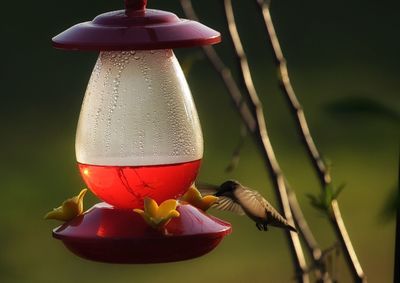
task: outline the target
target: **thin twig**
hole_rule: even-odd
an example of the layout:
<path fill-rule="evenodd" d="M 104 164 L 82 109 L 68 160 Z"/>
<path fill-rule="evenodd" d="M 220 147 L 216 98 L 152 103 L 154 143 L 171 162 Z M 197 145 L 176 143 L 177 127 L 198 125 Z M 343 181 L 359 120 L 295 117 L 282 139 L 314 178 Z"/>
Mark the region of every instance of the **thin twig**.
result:
<path fill-rule="evenodd" d="M 287 67 L 287 63 L 279 43 L 272 20 L 269 7 L 270 3 L 263 0 L 256 0 L 260 11 L 263 17 L 266 31 L 268 35 L 268 39 L 273 51 L 274 58 L 280 74 L 280 84 L 282 91 L 288 102 L 296 122 L 297 127 L 303 142 L 320 181 L 323 191 L 331 184 L 332 179 L 328 170 L 312 138 L 305 116 L 303 109 L 295 93 L 290 81 Z M 329 218 L 336 231 L 336 234 L 341 243 L 345 255 L 352 272 L 353 277 L 355 282 L 366 282 L 366 277 L 359 262 L 342 218 L 338 202 L 334 199 L 331 203 L 330 208 L 332 213 L 329 212 Z"/>
<path fill-rule="evenodd" d="M 225 169 L 226 172 L 232 172 L 238 165 L 240 160 L 241 152 L 244 146 L 245 142 L 246 139 L 248 135 L 248 131 L 244 124 L 242 126 L 240 132 L 240 136 L 239 141 L 234 150 L 232 154 L 231 159 L 229 163 Z"/>
<path fill-rule="evenodd" d="M 202 49 L 207 58 L 211 63 L 213 67 L 217 72 L 220 76 L 224 83 L 234 103 L 247 127 L 250 132 L 254 132 L 256 125 L 255 119 L 249 109 L 245 102 L 242 98 L 241 92 L 239 88 L 235 82 L 232 76 L 230 69 L 226 67 L 212 46 L 203 46 Z M 181 5 L 186 17 L 190 19 L 198 21 L 198 18 L 194 10 L 192 5 L 191 0 L 180 0 Z"/>
<path fill-rule="evenodd" d="M 245 87 L 245 95 L 249 98 L 251 111 L 256 118 L 256 129 L 255 134 L 257 143 L 264 156 L 264 159 L 272 177 L 272 181 L 274 185 L 281 209 L 285 217 L 289 223 L 293 223 L 292 213 L 289 202 L 285 180 L 278 163 L 268 134 L 262 106 L 254 86 L 246 56 L 244 52 L 236 26 L 231 0 L 223 0 L 225 15 L 229 30 L 231 39 L 235 50 L 237 60 L 241 68 L 239 68 L 242 82 Z M 292 253 L 292 259 L 296 268 L 296 273 L 300 282 L 309 282 L 309 276 L 305 272 L 307 269 L 307 265 L 298 235 L 287 231 L 286 234 L 288 238 Z"/>
<path fill-rule="evenodd" d="M 325 260 L 323 256 L 323 252 L 320 248 L 312 232 L 307 223 L 300 207 L 295 193 L 288 186 L 288 195 L 290 204 L 294 217 L 294 219 L 303 239 L 304 239 L 308 251 L 311 256 L 312 261 L 312 265 L 309 269 L 315 270 L 317 282 L 323 282 L 327 283 L 331 282 L 331 279 L 327 269 Z"/>
<path fill-rule="evenodd" d="M 203 51 L 213 67 L 221 78 L 228 92 L 240 114 L 243 121 L 249 132 L 254 133 L 256 129 L 256 122 L 246 103 L 244 103 L 240 90 L 232 76 L 231 71 L 227 68 L 218 55 L 213 47 L 209 46 L 202 47 Z M 289 200 L 295 221 L 298 225 L 298 229 L 305 241 L 305 243 L 314 261 L 314 266 L 319 266 L 319 258 L 322 253 L 316 242 L 314 237 L 307 224 L 294 193 L 288 187 Z M 186 17 L 195 20 L 199 20 L 193 8 L 191 0 L 180 0 L 180 2 Z"/>

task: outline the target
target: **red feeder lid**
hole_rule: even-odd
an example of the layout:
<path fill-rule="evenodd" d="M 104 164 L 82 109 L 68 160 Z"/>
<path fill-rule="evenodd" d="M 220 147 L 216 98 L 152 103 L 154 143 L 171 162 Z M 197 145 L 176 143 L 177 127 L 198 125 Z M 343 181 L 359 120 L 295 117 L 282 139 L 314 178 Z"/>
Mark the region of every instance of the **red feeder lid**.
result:
<path fill-rule="evenodd" d="M 75 50 L 138 50 L 169 49 L 181 47 L 189 47 L 215 44 L 221 42 L 221 37 L 220 33 L 198 22 L 179 18 L 175 14 L 160 10 L 146 9 L 147 0 L 125 0 L 125 10 L 114 11 L 105 13 L 98 16 L 92 21 L 81 23 L 74 26 L 59 34 L 52 39 L 54 47 L 62 49 Z"/>

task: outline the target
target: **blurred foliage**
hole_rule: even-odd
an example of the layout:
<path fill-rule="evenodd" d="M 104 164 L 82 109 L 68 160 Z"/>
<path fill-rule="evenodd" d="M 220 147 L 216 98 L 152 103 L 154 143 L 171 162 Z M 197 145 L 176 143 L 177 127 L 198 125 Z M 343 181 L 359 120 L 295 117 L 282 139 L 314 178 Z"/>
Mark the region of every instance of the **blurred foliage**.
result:
<path fill-rule="evenodd" d="M 325 189 L 317 196 L 310 194 L 306 194 L 306 195 L 309 199 L 312 206 L 317 209 L 323 211 L 328 211 L 333 200 L 337 199 L 339 195 L 345 187 L 345 183 L 341 185 L 336 188 L 331 184 L 330 184 L 325 187 Z"/>
<path fill-rule="evenodd" d="M 387 223 L 392 220 L 396 217 L 396 213 L 400 210 L 400 196 L 399 191 L 397 188 L 393 188 L 390 192 L 388 196 L 385 204 L 381 210 L 381 212 L 379 216 L 379 221 L 383 220 L 383 221 Z"/>
<path fill-rule="evenodd" d="M 355 116 L 362 115 L 371 118 L 379 118 L 388 120 L 395 123 L 398 127 L 400 124 L 400 111 L 383 103 L 378 100 L 367 97 L 361 96 L 349 96 L 351 97 L 342 98 L 332 102 L 328 103 L 325 107 L 328 113 L 332 115 L 337 118 L 343 118 L 348 119 Z"/>
<path fill-rule="evenodd" d="M 130 282 L 284 282 L 292 282 L 293 275 L 286 239 L 278 228 L 261 234 L 250 221 L 223 212 L 215 215 L 232 222 L 234 231 L 215 251 L 201 258 L 183 262 L 158 265 L 110 265 L 86 261 L 68 252 L 61 243 L 51 237 L 51 231 L 58 223 L 41 220 L 44 213 L 84 186 L 75 164 L 74 143 L 76 125 L 85 88 L 97 55 L 90 52 L 65 52 L 52 49 L 50 38 L 75 23 L 88 20 L 102 12 L 122 8 L 122 1 L 83 1 L 73 0 L 61 2 L 44 0 L 40 1 L 4 1 L 0 20 L 2 65 L 1 72 L 2 92 L 0 153 L 3 161 L 0 165 L 1 210 L 0 217 L 0 282 L 11 283 Z M 361 115 L 327 115 L 326 104 L 354 97 L 372 100 L 399 113 L 400 41 L 398 34 L 400 1 L 329 1 L 272 1 L 272 14 L 288 63 L 292 82 L 304 107 L 313 134 L 322 153 L 330 157 L 335 166 L 333 179 L 347 181 L 346 191 L 340 197 L 343 217 L 361 262 L 371 282 L 392 282 L 394 246 L 394 220 L 382 226 L 376 219 L 390 196 L 389 188 L 397 183 L 398 150 L 399 132 L 393 125 L 394 118 L 382 118 L 382 110 L 368 111 Z M 276 72 L 254 4 L 250 1 L 233 1 L 239 26 L 254 75 L 255 84 L 262 98 L 273 145 L 286 176 L 297 193 L 307 219 L 323 248 L 331 246 L 334 241 L 328 221 L 321 217 L 309 203 L 306 194 L 318 195 L 321 188 L 306 157 L 287 108 L 277 86 Z M 175 50 L 178 58 L 190 66 L 188 78 L 202 124 L 206 147 L 199 179 L 220 185 L 225 179 L 234 178 L 262 192 L 267 199 L 276 204 L 273 190 L 256 147 L 250 140 L 241 148 L 240 161 L 233 172 L 224 172 L 240 137 L 240 121 L 221 82 L 205 60 L 189 59 L 199 49 Z M 221 7 L 214 1 L 193 1 L 202 22 L 220 31 L 225 39 L 227 30 L 222 20 Z M 178 1 L 151 0 L 148 7 L 169 10 L 183 16 Z M 231 68 L 235 68 L 232 51 L 225 40 L 215 48 Z M 352 282 L 341 255 L 336 266 L 340 271 L 339 282 Z M 86 200 L 88 207 L 98 201 L 90 195 Z"/>

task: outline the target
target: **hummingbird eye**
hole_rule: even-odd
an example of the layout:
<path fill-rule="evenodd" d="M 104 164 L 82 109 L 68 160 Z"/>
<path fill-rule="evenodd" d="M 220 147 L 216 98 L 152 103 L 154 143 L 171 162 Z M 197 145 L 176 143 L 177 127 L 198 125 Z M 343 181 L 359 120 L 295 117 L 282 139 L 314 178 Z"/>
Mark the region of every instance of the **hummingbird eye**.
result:
<path fill-rule="evenodd" d="M 231 180 L 230 180 L 228 181 L 227 181 L 223 184 L 225 189 L 225 190 L 229 191 L 233 191 L 234 190 L 236 186 L 236 182 Z"/>
<path fill-rule="evenodd" d="M 236 188 L 237 182 L 232 180 L 229 180 L 225 182 L 220 186 L 220 189 L 221 193 L 228 192 L 232 192 Z"/>

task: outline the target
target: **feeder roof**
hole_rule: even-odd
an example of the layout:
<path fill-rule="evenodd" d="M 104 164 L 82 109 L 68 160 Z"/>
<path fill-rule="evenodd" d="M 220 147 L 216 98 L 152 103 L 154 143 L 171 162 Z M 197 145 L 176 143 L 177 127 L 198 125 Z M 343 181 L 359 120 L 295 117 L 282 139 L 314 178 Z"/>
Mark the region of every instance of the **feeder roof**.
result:
<path fill-rule="evenodd" d="M 174 14 L 169 12 L 144 8 L 139 10 L 130 9 L 114 11 L 102 14 L 96 17 L 91 21 L 77 24 L 59 34 L 52 39 L 53 46 L 60 49 L 75 50 L 92 50 L 100 51 L 123 50 L 142 50 L 165 49 L 199 46 L 215 44 L 221 42 L 221 37 L 220 33 L 198 22 L 179 18 Z"/>

